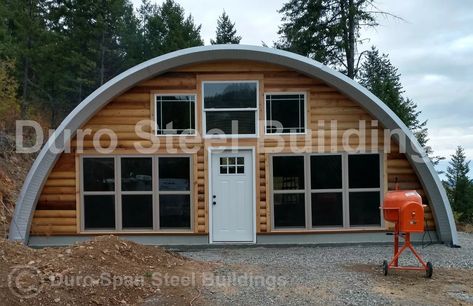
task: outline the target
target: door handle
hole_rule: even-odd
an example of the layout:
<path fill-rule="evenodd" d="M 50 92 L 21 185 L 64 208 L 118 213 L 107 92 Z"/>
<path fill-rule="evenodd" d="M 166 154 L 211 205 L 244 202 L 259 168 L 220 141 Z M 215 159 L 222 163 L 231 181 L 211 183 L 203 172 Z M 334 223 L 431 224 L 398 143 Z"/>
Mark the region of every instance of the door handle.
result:
<path fill-rule="evenodd" d="M 212 204 L 215 205 L 216 205 L 216 200 L 215 202 L 216 196 L 217 195 L 213 195 L 213 200 Z"/>

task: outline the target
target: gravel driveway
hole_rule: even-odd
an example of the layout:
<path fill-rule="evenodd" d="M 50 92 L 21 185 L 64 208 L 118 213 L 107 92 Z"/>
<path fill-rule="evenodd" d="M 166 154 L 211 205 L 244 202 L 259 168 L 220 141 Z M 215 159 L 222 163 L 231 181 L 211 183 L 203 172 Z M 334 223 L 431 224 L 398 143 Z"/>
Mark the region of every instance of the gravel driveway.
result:
<path fill-rule="evenodd" d="M 418 305 L 473 304 L 473 234 L 459 233 L 461 248 L 457 249 L 437 244 L 425 248 L 417 247 L 424 258 L 434 264 L 434 274 L 432 279 L 426 279 L 423 272 L 415 271 L 393 271 L 386 277 L 382 275 L 380 266 L 383 260 L 391 257 L 392 246 L 368 246 L 300 247 L 264 247 L 207 249 L 181 253 L 195 259 L 220 263 L 214 274 L 209 276 L 209 281 L 201 290 L 201 296 L 196 304 L 241 305 L 321 305 L 333 304 L 340 305 L 370 305 L 389 304 Z M 416 264 L 407 252 L 400 264 Z"/>

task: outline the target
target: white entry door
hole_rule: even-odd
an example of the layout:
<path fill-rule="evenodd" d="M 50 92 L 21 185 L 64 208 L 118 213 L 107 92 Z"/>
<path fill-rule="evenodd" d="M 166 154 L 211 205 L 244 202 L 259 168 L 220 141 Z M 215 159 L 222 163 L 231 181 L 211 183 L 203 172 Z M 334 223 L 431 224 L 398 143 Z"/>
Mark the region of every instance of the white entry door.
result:
<path fill-rule="evenodd" d="M 212 171 L 212 192 L 210 202 L 212 213 L 212 231 L 211 233 L 213 242 L 254 242 L 254 229 L 253 180 L 253 164 L 251 151 L 240 151 L 236 153 L 212 153 L 212 163 L 211 167 Z"/>

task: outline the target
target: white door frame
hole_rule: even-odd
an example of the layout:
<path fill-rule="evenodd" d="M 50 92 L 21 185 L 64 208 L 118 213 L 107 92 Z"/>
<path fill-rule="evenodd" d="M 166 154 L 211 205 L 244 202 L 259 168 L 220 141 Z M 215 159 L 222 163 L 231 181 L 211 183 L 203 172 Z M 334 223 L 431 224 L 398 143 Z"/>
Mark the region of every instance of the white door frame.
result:
<path fill-rule="evenodd" d="M 213 171 L 212 164 L 212 157 L 213 151 L 221 151 L 223 154 L 223 151 L 251 151 L 252 159 L 253 159 L 252 166 L 252 171 L 251 175 L 252 179 L 252 209 L 253 223 L 252 221 L 253 229 L 253 241 L 248 242 L 227 242 L 231 244 L 241 244 L 256 243 L 256 164 L 255 147 L 251 146 L 240 146 L 236 147 L 223 146 L 219 147 L 208 147 L 208 159 L 207 161 L 209 166 L 208 175 L 208 187 L 209 192 L 208 196 L 209 216 L 209 244 L 218 243 L 225 244 L 226 242 L 213 242 L 213 212 L 212 214 L 213 207 L 212 202 L 213 186 L 212 175 Z"/>

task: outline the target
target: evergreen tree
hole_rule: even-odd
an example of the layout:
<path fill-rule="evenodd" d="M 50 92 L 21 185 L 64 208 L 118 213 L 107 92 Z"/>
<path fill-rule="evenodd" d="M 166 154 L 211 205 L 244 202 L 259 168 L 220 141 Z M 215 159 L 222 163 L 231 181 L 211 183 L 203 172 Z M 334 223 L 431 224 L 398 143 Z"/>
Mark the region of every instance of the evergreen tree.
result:
<path fill-rule="evenodd" d="M 13 132 L 15 124 L 14 123 L 17 118 L 19 110 L 19 102 L 17 96 L 18 85 L 13 75 L 14 71 L 14 63 L 10 60 L 11 61 L 4 60 L 0 60 L 0 130 L 5 130 L 11 132 Z"/>
<path fill-rule="evenodd" d="M 8 27 L 8 22 L 9 22 L 7 9 L 7 3 L 3 1 L 0 1 L 0 58 L 3 59 L 8 58 L 8 51 L 11 50 L 11 38 L 9 34 Z"/>
<path fill-rule="evenodd" d="M 366 58 L 359 71 L 358 82 L 369 90 L 384 102 L 404 123 L 404 124 L 414 132 L 422 146 L 426 146 L 426 121 L 421 122 L 419 116 L 421 112 L 417 110 L 417 104 L 410 99 L 403 97 L 404 91 L 400 79 L 400 75 L 397 68 L 392 65 L 387 54 L 380 55 L 378 50 L 373 46 L 371 50 L 367 52 Z"/>
<path fill-rule="evenodd" d="M 47 4 L 46 0 L 6 0 L 2 3 L 0 13 L 4 15 L 0 17 L 4 26 L 2 35 L 9 40 L 8 47 L 1 50 L 3 54 L 0 57 L 12 59 L 15 61 L 16 75 L 19 85 L 20 109 L 20 114 L 21 118 L 26 118 L 31 105 L 39 100 L 41 90 L 38 84 L 38 78 L 41 78 L 41 74 L 46 68 L 43 59 L 47 51 L 50 40 L 50 36 L 47 30 L 45 16 L 47 13 Z"/>
<path fill-rule="evenodd" d="M 135 13 L 132 6 L 128 7 L 123 14 L 123 22 L 121 22 L 119 27 L 120 39 L 120 49 L 122 56 L 122 70 L 127 69 L 136 65 L 140 63 L 144 60 L 143 41 L 143 30 L 139 18 Z"/>
<path fill-rule="evenodd" d="M 458 146 L 455 153 L 452 157 L 448 167 L 446 175 L 447 179 L 444 183 L 450 203 L 453 209 L 457 214 L 459 221 L 466 222 L 473 222 L 473 182 L 468 177 L 470 161 L 466 161 L 466 156 L 464 150 L 461 146 Z"/>
<path fill-rule="evenodd" d="M 224 10 L 222 14 L 217 21 L 216 40 L 211 39 L 211 44 L 239 44 L 242 38 L 242 37 L 237 35 L 237 32 L 235 28 L 235 23 L 232 23 L 228 15 Z"/>
<path fill-rule="evenodd" d="M 200 35 L 201 26 L 195 24 L 192 15 L 186 17 L 184 10 L 180 5 L 172 0 L 167 0 L 160 6 L 153 4 L 146 0 L 144 0 L 139 12 L 142 23 L 144 48 L 143 55 L 145 60 L 173 51 L 185 48 L 203 45 L 203 41 Z"/>
<path fill-rule="evenodd" d="M 183 8 L 171 0 L 167 0 L 158 7 L 145 0 L 139 11 L 135 13 L 130 0 L 60 0 L 5 0 L 0 2 L 0 60 L 15 62 L 14 75 L 18 85 L 18 94 L 22 118 L 32 117 L 30 112 L 48 113 L 51 126 L 56 126 L 68 112 L 94 90 L 109 79 L 128 68 L 151 58 L 171 51 L 203 44 L 200 34 L 200 26 L 195 24 L 191 15 L 186 16 Z"/>
<path fill-rule="evenodd" d="M 357 79 L 359 83 L 368 89 L 389 107 L 403 122 L 413 133 L 430 158 L 432 162 L 436 165 L 444 158 L 439 156 L 433 156 L 433 151 L 431 147 L 427 145 L 428 137 L 427 121 L 421 121 L 420 118 L 421 111 L 418 111 L 418 107 L 416 103 L 410 99 L 403 96 L 404 90 L 400 80 L 400 74 L 397 68 L 392 65 L 387 54 L 380 54 L 378 50 L 373 46 L 370 50 L 366 52 L 366 57 L 360 68 L 359 74 Z"/>
<path fill-rule="evenodd" d="M 358 63 L 360 62 L 361 55 L 356 59 L 357 47 L 362 41 L 360 33 L 362 27 L 377 27 L 375 16 L 378 12 L 373 4 L 374 0 L 290 0 L 278 11 L 283 15 L 282 19 L 283 23 L 279 29 L 280 40 L 275 43 L 275 47 L 295 52 L 319 61 L 327 65 L 331 65 L 340 70 L 353 80 L 356 76 Z"/>

